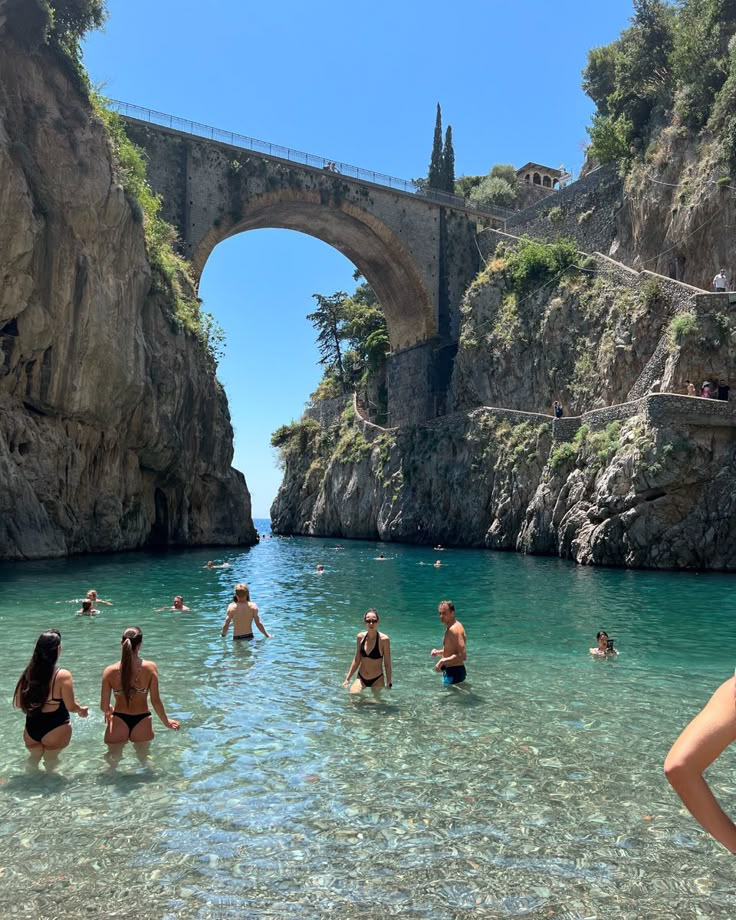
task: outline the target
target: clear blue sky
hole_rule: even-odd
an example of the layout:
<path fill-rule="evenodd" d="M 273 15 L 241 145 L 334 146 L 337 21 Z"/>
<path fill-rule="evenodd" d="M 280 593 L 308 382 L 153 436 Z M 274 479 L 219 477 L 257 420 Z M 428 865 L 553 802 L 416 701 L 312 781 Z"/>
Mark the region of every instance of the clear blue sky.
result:
<path fill-rule="evenodd" d="M 112 97 L 340 161 L 404 178 L 427 175 L 437 101 L 441 102 L 444 124 L 452 124 L 457 175 L 484 173 L 497 161 L 519 166 L 530 160 L 579 170 L 592 105 L 579 88 L 588 48 L 614 40 L 632 14 L 632 1 L 530 0 L 522 4 L 491 0 L 355 4 L 325 0 L 311 4 L 289 0 L 274 4 L 219 0 L 206 4 L 187 0 L 108 0 L 109 18 L 105 31 L 89 37 L 84 55 L 91 78 Z M 304 317 L 313 307 L 312 294 L 354 289 L 353 267 L 337 250 L 303 234 L 278 229 L 247 232 L 216 247 L 205 269 L 199 293 L 227 333 L 227 354 L 218 371 L 228 393 L 235 431 L 235 466 L 244 472 L 252 495 L 254 517 L 266 517 L 281 478 L 268 440 L 274 428 L 301 415 L 303 404 L 321 376 L 312 328 Z"/>

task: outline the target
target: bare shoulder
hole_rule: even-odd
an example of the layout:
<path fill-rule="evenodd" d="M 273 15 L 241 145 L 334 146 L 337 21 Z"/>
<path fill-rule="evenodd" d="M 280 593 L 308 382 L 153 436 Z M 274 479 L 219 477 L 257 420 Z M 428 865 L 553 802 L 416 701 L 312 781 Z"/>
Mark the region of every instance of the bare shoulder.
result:
<path fill-rule="evenodd" d="M 116 664 L 111 664 L 104 668 L 103 673 L 103 679 L 109 678 L 111 674 L 119 668 L 119 663 L 114 663 Z"/>
<path fill-rule="evenodd" d="M 141 670 L 145 671 L 150 674 L 157 675 L 158 671 L 156 663 L 153 661 L 147 660 L 143 660 L 141 667 Z"/>
<path fill-rule="evenodd" d="M 253 602 L 250 602 L 250 607 L 252 611 L 256 614 L 257 614 L 259 610 L 258 605 Z"/>
<path fill-rule="evenodd" d="M 357 637 L 357 641 L 360 641 L 366 637 L 367 633 L 367 631 L 363 631 L 358 633 Z"/>
<path fill-rule="evenodd" d="M 390 643 L 390 639 L 388 635 L 384 633 L 379 632 L 379 640 L 382 642 L 386 643 Z"/>
<path fill-rule="evenodd" d="M 73 679 L 70 671 L 66 669 L 60 668 L 57 672 L 56 676 L 57 680 L 62 681 L 67 681 Z"/>
<path fill-rule="evenodd" d="M 450 628 L 450 632 L 459 635 L 465 635 L 465 629 L 460 621 L 456 621 Z"/>

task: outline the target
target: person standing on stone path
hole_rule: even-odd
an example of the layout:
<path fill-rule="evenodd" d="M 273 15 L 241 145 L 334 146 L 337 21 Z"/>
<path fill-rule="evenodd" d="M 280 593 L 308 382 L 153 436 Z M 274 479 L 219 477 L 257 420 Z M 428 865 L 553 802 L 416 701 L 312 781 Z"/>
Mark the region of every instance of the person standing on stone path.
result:
<path fill-rule="evenodd" d="M 15 707 L 20 708 L 26 715 L 24 742 L 35 761 L 46 755 L 46 768 L 51 769 L 60 750 L 69 745 L 72 733 L 69 713 L 74 712 L 84 719 L 88 714 L 88 707 L 78 704 L 75 697 L 71 672 L 57 667 L 61 651 L 61 634 L 56 628 L 40 634 L 30 661 L 16 685 L 13 701 Z"/>
<path fill-rule="evenodd" d="M 664 771 L 668 781 L 691 814 L 706 831 L 732 853 L 736 855 L 736 826 L 720 806 L 703 775 L 706 770 L 736 738 L 736 704 L 734 693 L 736 687 L 735 678 L 729 678 L 716 691 L 702 710 L 687 726 L 672 747 L 664 763 Z"/>
<path fill-rule="evenodd" d="M 728 287 L 728 280 L 724 269 L 722 268 L 718 274 L 714 278 L 712 284 L 714 291 L 722 293 L 727 291 Z"/>
<path fill-rule="evenodd" d="M 686 390 L 686 395 L 691 396 L 696 396 L 696 389 L 694 384 L 689 380 L 685 380 Z"/>
<path fill-rule="evenodd" d="M 248 585 L 240 582 L 235 588 L 234 601 L 228 606 L 225 620 L 222 627 L 221 633 L 224 638 L 233 622 L 233 640 L 254 640 L 253 627 L 253 622 L 266 638 L 272 638 L 260 620 L 258 606 L 251 601 Z"/>
<path fill-rule="evenodd" d="M 442 600 L 438 606 L 439 618 L 445 626 L 445 631 L 442 649 L 432 649 L 431 657 L 440 659 L 435 663 L 435 671 L 443 673 L 443 684 L 448 685 L 463 683 L 467 676 L 465 665 L 466 659 L 466 633 L 461 623 L 456 619 L 454 603 L 450 600 Z"/>

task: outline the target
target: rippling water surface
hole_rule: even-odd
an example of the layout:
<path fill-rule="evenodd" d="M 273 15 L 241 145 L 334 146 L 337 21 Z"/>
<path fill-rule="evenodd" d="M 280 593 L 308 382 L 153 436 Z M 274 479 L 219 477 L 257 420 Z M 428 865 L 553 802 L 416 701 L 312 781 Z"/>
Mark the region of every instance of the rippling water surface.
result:
<path fill-rule="evenodd" d="M 584 569 L 554 560 L 472 551 L 445 551 L 441 569 L 418 565 L 439 555 L 419 548 L 307 539 L 269 539 L 249 551 L 224 553 L 232 568 L 212 571 L 202 568 L 212 550 L 157 556 L 135 554 L 0 566 L 0 632 L 3 649 L 0 730 L 0 916 L 46 918 L 454 917 L 645 918 L 736 917 L 736 879 L 734 859 L 703 835 L 668 788 L 660 768 L 672 740 L 734 667 L 734 578 Z M 167 713 L 183 722 L 178 734 L 157 723 L 150 764 L 142 767 L 130 749 L 115 771 L 103 759 L 100 674 L 118 655 L 121 630 L 128 625 L 142 626 L 145 656 L 158 661 Z M 38 634 L 51 625 L 63 631 L 62 664 L 73 671 L 78 699 L 92 708 L 87 721 L 72 716 L 74 735 L 55 772 L 27 772 L 20 715 L 8 703 Z M 342 688 L 366 606 L 376 606 L 393 645 L 394 691 L 351 698 Z M 441 598 L 452 597 L 468 635 L 468 682 L 463 690 L 442 687 L 428 653 L 443 637 L 435 607 Z M 224 611 L 238 580 L 247 580 L 272 638 L 243 646 L 219 637 Z M 727 752 L 709 773 L 727 810 L 736 810 L 733 753 Z M 75 617 L 72 602 L 92 587 L 115 604 L 93 620 Z M 622 655 L 614 662 L 594 661 L 586 653 L 600 627 L 615 635 Z M 191 613 L 153 612 L 181 592 Z"/>

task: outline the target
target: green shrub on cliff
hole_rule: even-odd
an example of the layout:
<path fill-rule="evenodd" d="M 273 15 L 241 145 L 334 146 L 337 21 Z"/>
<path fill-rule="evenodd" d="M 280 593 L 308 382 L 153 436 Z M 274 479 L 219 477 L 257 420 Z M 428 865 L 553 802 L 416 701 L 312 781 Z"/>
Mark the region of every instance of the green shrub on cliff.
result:
<path fill-rule="evenodd" d="M 106 101 L 97 91 L 91 91 L 90 96 L 91 107 L 105 127 L 111 145 L 116 172 L 135 219 L 143 225 L 147 255 L 152 271 L 152 289 L 164 299 L 176 323 L 197 337 L 204 350 L 205 357 L 213 372 L 224 352 L 225 334 L 213 315 L 201 310 L 201 302 L 196 295 L 196 285 L 189 262 L 177 252 L 178 240 L 175 228 L 160 217 L 161 199 L 152 189 L 148 181 L 145 162 L 141 151 L 129 138 L 119 115 L 107 108 Z"/>
<path fill-rule="evenodd" d="M 668 341 L 671 349 L 678 346 L 690 335 L 697 329 L 697 318 L 693 312 L 683 312 L 674 316 L 670 322 L 668 330 Z"/>
<path fill-rule="evenodd" d="M 578 253 L 574 240 L 564 238 L 551 243 L 524 238 L 518 247 L 509 251 L 506 257 L 505 272 L 510 276 L 514 290 L 523 295 L 528 293 L 531 288 L 545 283 L 562 274 L 577 262 Z"/>
<path fill-rule="evenodd" d="M 307 418 L 278 427 L 271 437 L 270 445 L 278 450 L 278 466 L 283 469 L 290 462 L 314 453 L 319 447 L 322 435 L 322 429 L 318 422 L 309 418 Z"/>

